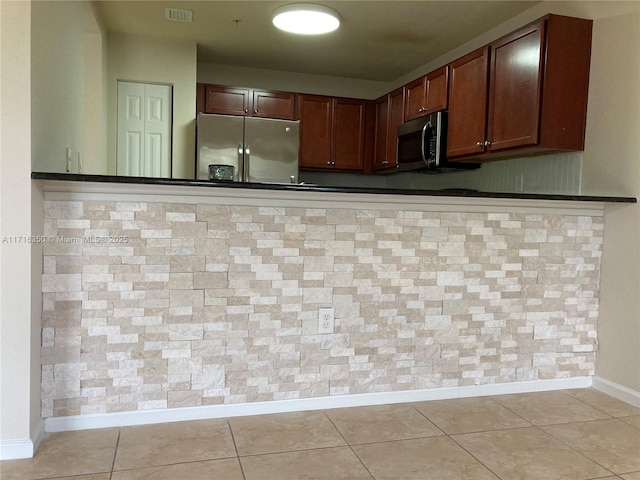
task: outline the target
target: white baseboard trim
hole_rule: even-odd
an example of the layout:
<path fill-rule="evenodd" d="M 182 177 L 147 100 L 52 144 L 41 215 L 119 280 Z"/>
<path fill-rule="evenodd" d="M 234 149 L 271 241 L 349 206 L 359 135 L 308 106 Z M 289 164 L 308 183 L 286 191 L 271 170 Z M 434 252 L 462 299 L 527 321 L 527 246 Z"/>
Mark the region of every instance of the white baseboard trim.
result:
<path fill-rule="evenodd" d="M 151 424 L 182 421 L 254 415 L 328 409 L 337 408 L 459 398 L 580 388 L 586 388 L 592 386 L 592 376 L 561 379 L 538 380 L 457 387 L 447 387 L 406 391 L 373 393 L 249 403 L 161 409 L 70 416 L 64 417 L 50 417 L 45 420 L 45 431 L 54 432 Z"/>
<path fill-rule="evenodd" d="M 640 408 L 640 392 L 629 388 L 617 383 L 608 380 L 598 376 L 594 376 L 592 386 L 596 389 L 635 406 Z"/>
<path fill-rule="evenodd" d="M 32 433 L 32 438 L 16 440 L 0 440 L 0 460 L 11 460 L 32 458 L 44 437 L 45 431 L 45 422 L 40 420 Z"/>

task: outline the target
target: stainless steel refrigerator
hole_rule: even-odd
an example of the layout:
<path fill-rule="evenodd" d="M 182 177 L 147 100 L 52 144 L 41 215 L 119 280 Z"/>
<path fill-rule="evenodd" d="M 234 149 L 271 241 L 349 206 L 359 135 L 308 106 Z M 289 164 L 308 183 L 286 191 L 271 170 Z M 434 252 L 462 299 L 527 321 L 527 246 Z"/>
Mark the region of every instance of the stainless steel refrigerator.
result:
<path fill-rule="evenodd" d="M 196 179 L 209 180 L 209 165 L 229 165 L 234 167 L 233 181 L 272 183 L 298 183 L 299 121 L 207 114 L 200 113 L 197 118 L 197 144 Z"/>

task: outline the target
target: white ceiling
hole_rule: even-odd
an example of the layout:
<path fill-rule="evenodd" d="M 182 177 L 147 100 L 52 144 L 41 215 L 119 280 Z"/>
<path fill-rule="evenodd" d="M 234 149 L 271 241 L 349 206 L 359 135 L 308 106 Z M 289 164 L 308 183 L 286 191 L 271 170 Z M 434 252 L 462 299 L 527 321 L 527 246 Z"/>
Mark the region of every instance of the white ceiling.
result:
<path fill-rule="evenodd" d="M 95 2 L 98 14 L 107 31 L 195 41 L 198 46 L 198 62 L 390 82 L 404 75 L 535 5 L 540 1 L 503 0 L 497 1 L 436 1 L 432 0 L 410 1 L 335 1 L 311 0 L 336 9 L 341 14 L 342 24 L 338 31 L 324 36 L 298 36 L 278 31 L 271 23 L 271 14 L 276 7 L 293 1 L 195 1 L 101 0 Z M 171 22 L 165 19 L 166 7 L 192 10 L 193 23 Z"/>

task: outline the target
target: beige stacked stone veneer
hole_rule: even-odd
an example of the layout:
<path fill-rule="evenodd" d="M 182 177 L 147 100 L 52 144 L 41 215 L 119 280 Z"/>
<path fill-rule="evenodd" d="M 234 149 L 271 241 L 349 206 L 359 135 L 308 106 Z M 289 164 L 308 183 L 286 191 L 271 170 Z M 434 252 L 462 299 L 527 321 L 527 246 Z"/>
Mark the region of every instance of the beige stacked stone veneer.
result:
<path fill-rule="evenodd" d="M 546 214 L 464 213 L 306 208 L 285 208 L 156 203 L 45 201 L 45 234 L 57 238 L 44 244 L 42 343 L 42 400 L 44 417 L 315 397 L 594 375 L 600 258 L 603 229 L 603 217 Z M 318 307 L 335 307 L 335 334 L 317 334 Z M 110 243 L 90 243 L 107 236 L 117 237 Z"/>

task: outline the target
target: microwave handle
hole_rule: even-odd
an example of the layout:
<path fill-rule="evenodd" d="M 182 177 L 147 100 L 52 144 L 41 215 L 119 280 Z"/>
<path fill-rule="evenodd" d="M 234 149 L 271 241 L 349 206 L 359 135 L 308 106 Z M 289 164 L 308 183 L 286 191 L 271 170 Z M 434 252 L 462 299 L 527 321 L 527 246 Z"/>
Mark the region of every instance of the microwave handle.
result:
<path fill-rule="evenodd" d="M 430 131 L 432 127 L 432 125 L 430 121 L 427 121 L 422 129 L 421 142 L 421 148 L 422 158 L 426 165 L 427 161 L 425 148 L 426 146 L 426 137 L 428 129 Z"/>

